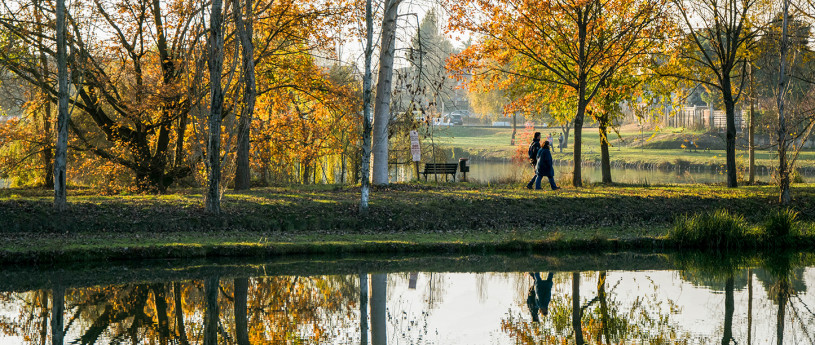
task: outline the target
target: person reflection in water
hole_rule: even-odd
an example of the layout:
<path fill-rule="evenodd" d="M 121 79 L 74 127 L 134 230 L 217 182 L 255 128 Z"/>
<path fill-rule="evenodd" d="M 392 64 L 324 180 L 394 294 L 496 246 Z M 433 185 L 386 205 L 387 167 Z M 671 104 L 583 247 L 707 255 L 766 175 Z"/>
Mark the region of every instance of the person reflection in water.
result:
<path fill-rule="evenodd" d="M 546 316 L 548 315 L 548 309 L 551 299 L 551 292 L 553 285 L 553 273 L 549 272 L 545 281 L 542 279 L 539 272 L 529 272 L 529 275 L 534 279 L 534 283 L 532 287 L 530 287 L 527 299 L 527 305 L 531 314 L 533 322 L 540 322 L 539 316 L 539 312 Z"/>

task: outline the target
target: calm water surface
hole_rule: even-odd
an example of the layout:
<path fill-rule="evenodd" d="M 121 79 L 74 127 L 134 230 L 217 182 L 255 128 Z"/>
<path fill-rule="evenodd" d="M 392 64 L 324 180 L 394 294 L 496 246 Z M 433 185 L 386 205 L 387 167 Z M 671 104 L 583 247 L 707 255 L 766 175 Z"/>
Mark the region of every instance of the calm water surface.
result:
<path fill-rule="evenodd" d="M 670 170 L 654 169 L 639 169 L 612 167 L 612 178 L 614 182 L 636 184 L 683 184 L 706 183 L 726 183 L 726 176 L 724 170 L 718 171 L 711 169 L 674 169 Z M 467 175 L 469 180 L 483 183 L 495 181 L 528 181 L 535 174 L 529 165 L 521 166 L 510 161 L 503 162 L 497 161 L 473 161 L 470 166 L 470 171 Z M 401 166 L 397 169 L 391 168 L 391 178 L 400 181 L 408 181 L 414 178 L 414 168 Z M 582 172 L 585 180 L 592 182 L 602 182 L 602 172 L 599 167 L 591 166 L 584 166 Z M 555 179 L 570 179 L 573 167 L 569 164 L 555 165 Z M 766 183 L 773 183 L 772 171 L 768 169 L 758 169 L 756 176 L 757 180 Z M 815 177 L 806 173 L 803 177 L 805 182 L 815 182 Z M 439 180 L 444 181 L 444 176 L 438 175 Z M 428 179 L 433 180 L 435 176 L 429 175 Z M 460 172 L 456 179 L 461 178 Z"/>
<path fill-rule="evenodd" d="M 0 303 L 0 340 L 4 344 L 51 344 L 53 316 L 64 317 L 64 344 L 543 344 L 715 344 L 811 344 L 815 336 L 815 293 L 815 267 L 810 255 L 794 255 L 777 258 L 713 259 L 659 255 L 618 254 L 588 257 L 466 257 L 400 258 L 378 261 L 346 259 L 243 264 L 155 263 L 149 268 L 110 265 L 86 270 L 21 270 L 2 272 Z M 62 313 L 53 308 L 55 299 L 65 301 Z"/>

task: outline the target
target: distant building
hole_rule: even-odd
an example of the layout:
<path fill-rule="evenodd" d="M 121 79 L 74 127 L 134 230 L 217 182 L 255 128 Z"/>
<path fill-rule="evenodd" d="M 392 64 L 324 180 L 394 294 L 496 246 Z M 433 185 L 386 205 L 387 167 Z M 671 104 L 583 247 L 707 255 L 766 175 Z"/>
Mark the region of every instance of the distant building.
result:
<path fill-rule="evenodd" d="M 673 127 L 680 127 L 704 129 L 726 129 L 726 115 L 724 110 L 716 110 L 711 107 L 705 106 L 686 106 L 678 109 L 672 116 L 668 116 L 666 125 Z M 737 131 L 741 131 L 745 125 L 742 115 L 741 109 L 735 109 L 734 118 Z"/>

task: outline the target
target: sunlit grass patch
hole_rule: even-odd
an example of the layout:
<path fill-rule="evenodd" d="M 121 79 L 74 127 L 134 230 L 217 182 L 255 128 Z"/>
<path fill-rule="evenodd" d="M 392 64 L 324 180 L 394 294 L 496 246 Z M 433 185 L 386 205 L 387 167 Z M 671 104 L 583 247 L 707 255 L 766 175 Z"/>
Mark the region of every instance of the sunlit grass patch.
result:
<path fill-rule="evenodd" d="M 764 240 L 772 242 L 790 242 L 795 237 L 801 235 L 798 218 L 799 213 L 791 208 L 784 208 L 771 211 L 764 223 Z"/>
<path fill-rule="evenodd" d="M 743 216 L 731 213 L 724 208 L 710 212 L 705 212 L 689 216 L 678 217 L 674 226 L 669 232 L 668 237 L 681 247 L 689 247 L 719 249 L 727 249 L 749 247 L 754 245 L 754 237 L 750 232 L 750 228 Z"/>

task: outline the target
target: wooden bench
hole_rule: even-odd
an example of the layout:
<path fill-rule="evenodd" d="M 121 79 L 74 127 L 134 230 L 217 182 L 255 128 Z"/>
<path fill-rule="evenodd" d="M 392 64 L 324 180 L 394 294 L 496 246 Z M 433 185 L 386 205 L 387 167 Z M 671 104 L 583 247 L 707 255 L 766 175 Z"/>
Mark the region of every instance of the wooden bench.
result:
<path fill-rule="evenodd" d="M 458 167 L 458 163 L 426 163 L 424 171 L 422 173 L 425 177 L 426 182 L 428 178 L 427 175 L 430 174 L 445 174 L 445 180 L 447 180 L 447 175 L 453 175 L 453 179 L 454 183 Z"/>

